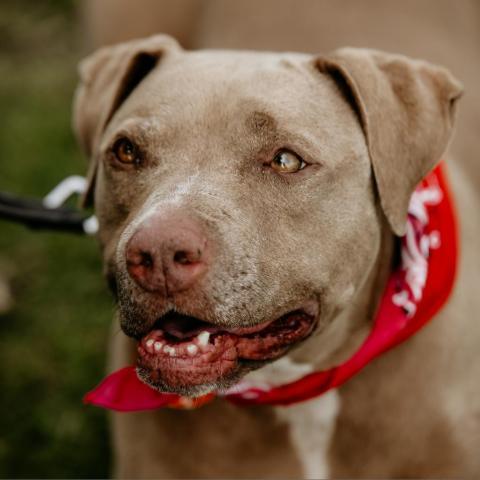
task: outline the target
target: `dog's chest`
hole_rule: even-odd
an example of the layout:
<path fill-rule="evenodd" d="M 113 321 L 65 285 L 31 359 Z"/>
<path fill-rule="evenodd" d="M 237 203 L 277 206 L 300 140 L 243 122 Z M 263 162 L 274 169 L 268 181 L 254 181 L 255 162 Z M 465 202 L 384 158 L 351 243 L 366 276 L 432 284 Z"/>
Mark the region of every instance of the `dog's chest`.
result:
<path fill-rule="evenodd" d="M 304 478 L 329 478 L 328 452 L 335 428 L 337 416 L 340 410 L 340 396 L 336 390 L 331 390 L 318 398 L 288 407 L 276 407 L 275 412 L 280 421 L 288 425 L 291 443 L 302 466 Z"/>

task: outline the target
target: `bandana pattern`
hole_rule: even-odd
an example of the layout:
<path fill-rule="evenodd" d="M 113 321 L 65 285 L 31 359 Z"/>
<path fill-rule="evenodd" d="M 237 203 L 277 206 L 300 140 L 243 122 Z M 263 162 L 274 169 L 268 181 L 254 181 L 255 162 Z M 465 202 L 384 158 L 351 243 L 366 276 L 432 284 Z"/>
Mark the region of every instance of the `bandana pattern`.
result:
<path fill-rule="evenodd" d="M 134 411 L 154 409 L 166 406 L 176 408 L 196 408 L 220 396 L 236 404 L 245 405 L 265 404 L 274 405 L 288 405 L 313 398 L 331 389 L 339 386 L 358 372 L 373 359 L 407 339 L 427 323 L 447 300 L 453 287 L 457 260 L 457 235 L 453 208 L 444 173 L 445 166 L 441 163 L 418 185 L 410 200 L 405 236 L 401 240 L 401 261 L 391 274 L 382 297 L 371 332 L 356 353 L 344 363 L 328 370 L 311 373 L 293 382 L 282 385 L 257 385 L 245 379 L 226 392 L 217 392 L 195 398 L 182 397 L 177 395 L 160 393 L 138 380 L 134 366 L 128 366 L 110 375 L 84 397 L 84 402 L 119 411 Z"/>

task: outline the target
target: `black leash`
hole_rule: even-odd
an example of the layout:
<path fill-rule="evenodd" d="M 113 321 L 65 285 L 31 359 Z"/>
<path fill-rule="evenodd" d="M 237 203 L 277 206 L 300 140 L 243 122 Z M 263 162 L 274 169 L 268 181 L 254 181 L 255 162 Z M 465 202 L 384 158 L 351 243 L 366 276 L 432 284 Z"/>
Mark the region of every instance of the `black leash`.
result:
<path fill-rule="evenodd" d="M 72 176 L 64 180 L 42 200 L 30 198 L 23 198 L 4 192 L 0 192 L 0 218 L 19 223 L 33 229 L 44 229 L 81 234 L 95 234 L 98 228 L 96 216 L 87 216 L 72 208 L 61 206 L 72 194 L 82 193 L 85 187 L 85 181 L 84 177 Z"/>
<path fill-rule="evenodd" d="M 72 209 L 65 207 L 61 207 L 53 209 L 48 209 L 42 205 L 41 201 L 29 199 L 20 198 L 7 193 L 0 193 L 0 218 L 24 224 L 26 226 L 33 229 L 47 229 L 65 231 L 84 234 L 83 223 L 87 217 Z"/>

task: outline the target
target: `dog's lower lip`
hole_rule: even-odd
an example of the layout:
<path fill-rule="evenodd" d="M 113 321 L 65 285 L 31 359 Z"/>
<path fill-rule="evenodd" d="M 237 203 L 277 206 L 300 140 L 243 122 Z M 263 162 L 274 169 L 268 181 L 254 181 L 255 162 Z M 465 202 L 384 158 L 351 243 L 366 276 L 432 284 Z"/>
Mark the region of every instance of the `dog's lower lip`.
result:
<path fill-rule="evenodd" d="M 138 346 L 138 365 L 145 372 L 143 380 L 160 389 L 167 384 L 168 391 L 217 382 L 235 372 L 244 361 L 260 362 L 275 359 L 284 353 L 294 344 L 308 336 L 313 329 L 316 317 L 306 312 L 307 308 L 290 312 L 274 321 L 265 322 L 259 325 L 251 327 L 223 330 L 217 327 L 194 331 L 194 335 L 173 336 L 161 328 L 155 328 L 141 339 Z"/>

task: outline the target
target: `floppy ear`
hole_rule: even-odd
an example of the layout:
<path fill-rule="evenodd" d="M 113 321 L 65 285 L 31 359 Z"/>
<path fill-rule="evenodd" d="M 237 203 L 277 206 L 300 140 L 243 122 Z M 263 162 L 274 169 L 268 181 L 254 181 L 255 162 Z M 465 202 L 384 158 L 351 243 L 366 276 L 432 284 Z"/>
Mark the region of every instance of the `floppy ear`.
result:
<path fill-rule="evenodd" d="M 447 70 L 425 62 L 372 50 L 346 48 L 335 51 L 332 55 L 316 59 L 316 66 L 321 72 L 329 74 L 340 83 L 357 112 L 365 134 L 382 207 L 394 233 L 398 235 L 404 235 L 410 197 L 419 181 L 431 170 L 440 159 L 446 148 L 452 133 L 456 100 L 461 96 L 462 86 Z"/>
<path fill-rule="evenodd" d="M 179 46 L 174 39 L 165 35 L 156 35 L 148 38 L 128 42 L 100 49 L 81 62 L 79 66 L 80 82 L 75 94 L 73 112 L 73 126 L 78 140 L 87 155 L 91 157 L 102 134 L 115 112 L 131 93 L 150 72 L 154 69 L 162 55 L 169 51 L 180 50 Z M 91 158 L 88 174 L 88 187 L 82 202 L 84 206 L 91 202 L 93 189 L 97 168 L 95 159 Z"/>

